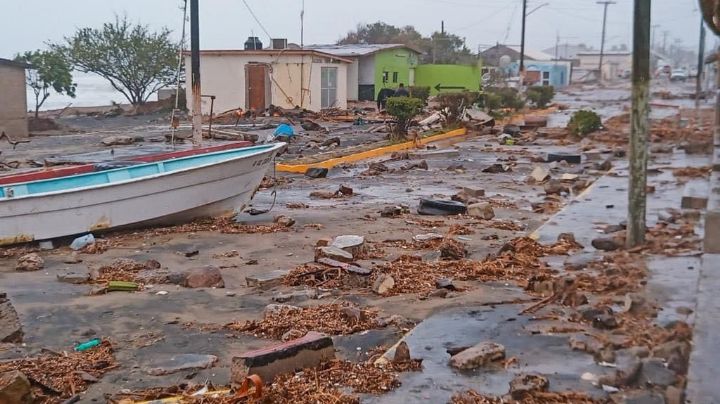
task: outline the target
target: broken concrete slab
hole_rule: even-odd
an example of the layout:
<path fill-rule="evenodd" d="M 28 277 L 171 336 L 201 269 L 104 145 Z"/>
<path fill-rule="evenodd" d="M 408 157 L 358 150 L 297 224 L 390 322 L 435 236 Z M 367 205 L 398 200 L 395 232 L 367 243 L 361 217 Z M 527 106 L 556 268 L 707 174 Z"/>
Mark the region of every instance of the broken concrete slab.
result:
<path fill-rule="evenodd" d="M 344 250 L 337 247 L 332 246 L 320 247 L 316 248 L 315 253 L 315 259 L 316 261 L 321 258 L 330 258 L 330 259 L 346 263 L 351 263 L 354 259 L 352 254 Z"/>
<path fill-rule="evenodd" d="M 643 390 L 634 390 L 636 391 L 631 391 L 619 393 L 615 399 L 614 397 L 614 402 L 618 404 L 667 404 L 662 394 L 655 392 Z"/>
<path fill-rule="evenodd" d="M 521 374 L 514 377 L 510 384 L 510 392 L 512 399 L 521 400 L 528 394 L 534 392 L 546 392 L 549 388 L 549 380 L 544 376 L 537 374 Z"/>
<path fill-rule="evenodd" d="M 247 287 L 255 287 L 261 289 L 269 289 L 281 285 L 284 278 L 288 273 L 290 271 L 282 270 L 275 270 L 245 277 Z"/>
<path fill-rule="evenodd" d="M 186 370 L 201 369 L 211 368 L 218 359 L 215 355 L 193 354 L 178 354 L 152 364 L 145 368 L 146 373 L 155 376 L 167 375 Z"/>
<path fill-rule="evenodd" d="M 420 234 L 416 235 L 412 238 L 414 242 L 423 242 L 435 240 L 440 240 L 444 238 L 445 237 L 441 234 L 437 233 L 428 233 L 424 234 Z"/>
<path fill-rule="evenodd" d="M 81 273 L 68 271 L 66 272 L 58 273 L 56 276 L 59 282 L 74 284 L 82 284 L 88 282 L 90 279 L 90 275 L 87 273 Z"/>
<path fill-rule="evenodd" d="M 352 264 L 342 262 L 328 258 L 320 258 L 315 261 L 318 263 L 332 267 L 340 268 L 350 273 L 361 275 L 370 275 L 372 272 L 372 270 L 368 268 L 364 268 L 360 266 Z"/>
<path fill-rule="evenodd" d="M 666 387 L 675 383 L 677 378 L 675 372 L 667 368 L 666 364 L 662 359 L 656 358 L 647 358 L 642 360 L 642 364 L 638 378 L 638 381 L 641 386 L 657 386 Z"/>
<path fill-rule="evenodd" d="M 506 358 L 505 357 L 505 347 L 499 344 L 491 342 L 482 342 L 468 349 L 466 349 L 451 357 L 450 361 L 450 365 L 455 368 L 465 370 L 469 370 L 484 366 L 492 362 Z"/>
<path fill-rule="evenodd" d="M 353 235 L 342 235 L 334 238 L 330 246 L 341 249 L 355 256 L 356 256 L 362 253 L 364 249 L 365 238 L 363 236 Z"/>
<path fill-rule="evenodd" d="M 440 158 L 446 158 L 459 157 L 461 153 L 457 150 L 453 149 L 439 149 L 441 150 L 418 151 L 409 153 L 409 159 L 417 159 Z"/>
<path fill-rule="evenodd" d="M 530 179 L 535 183 L 542 183 L 547 180 L 550 179 L 551 175 L 549 171 L 545 168 L 540 166 L 536 166 L 531 173 L 529 179 Z"/>
<path fill-rule="evenodd" d="M 22 342 L 23 333 L 22 326 L 17 313 L 15 309 L 5 293 L 0 293 L 0 343 L 18 343 Z"/>
<path fill-rule="evenodd" d="M 377 278 L 373 284 L 372 289 L 376 294 L 382 295 L 388 292 L 393 288 L 395 284 L 395 279 L 391 276 L 386 274 L 382 274 Z"/>
<path fill-rule="evenodd" d="M 689 183 L 684 187 L 683 195 L 681 201 L 681 208 L 686 209 L 697 209 L 699 210 L 706 209 L 708 205 L 708 192 L 707 187 L 702 187 L 696 184 Z"/>
<path fill-rule="evenodd" d="M 301 338 L 265 348 L 248 352 L 232 359 L 230 383 L 235 386 L 241 385 L 248 375 L 257 374 L 266 383 L 271 383 L 278 374 L 289 373 L 302 369 L 316 366 L 323 362 L 335 359 L 335 351 L 332 338 L 327 335 L 311 331 Z"/>
<path fill-rule="evenodd" d="M 575 271 L 579 271 L 583 270 L 588 267 L 588 265 L 596 259 L 596 255 L 593 253 L 577 253 L 570 256 L 564 261 L 563 265 L 566 270 Z"/>

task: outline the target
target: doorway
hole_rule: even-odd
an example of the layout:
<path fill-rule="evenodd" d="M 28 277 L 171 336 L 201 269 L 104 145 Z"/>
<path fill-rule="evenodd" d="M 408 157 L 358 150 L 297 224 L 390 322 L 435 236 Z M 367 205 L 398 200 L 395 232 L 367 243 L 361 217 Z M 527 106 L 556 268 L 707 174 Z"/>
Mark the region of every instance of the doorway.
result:
<path fill-rule="evenodd" d="M 321 67 L 321 108 L 324 109 L 331 108 L 335 106 L 337 102 L 337 67 Z"/>
<path fill-rule="evenodd" d="M 269 99 L 269 79 L 267 66 L 260 64 L 247 64 L 245 68 L 246 76 L 246 106 L 247 110 L 262 111 L 267 108 Z"/>

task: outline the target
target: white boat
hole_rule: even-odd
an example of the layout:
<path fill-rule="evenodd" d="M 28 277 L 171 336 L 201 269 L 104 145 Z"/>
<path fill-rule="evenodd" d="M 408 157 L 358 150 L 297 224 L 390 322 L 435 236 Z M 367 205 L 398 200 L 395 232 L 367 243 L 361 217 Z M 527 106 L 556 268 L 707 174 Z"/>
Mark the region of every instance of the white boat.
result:
<path fill-rule="evenodd" d="M 184 222 L 200 217 L 218 216 L 240 212 L 249 202 L 264 176 L 273 163 L 273 159 L 285 143 L 273 144 L 207 153 L 77 175 L 0 185 L 0 245 L 6 245 L 60 237 L 127 226 Z"/>

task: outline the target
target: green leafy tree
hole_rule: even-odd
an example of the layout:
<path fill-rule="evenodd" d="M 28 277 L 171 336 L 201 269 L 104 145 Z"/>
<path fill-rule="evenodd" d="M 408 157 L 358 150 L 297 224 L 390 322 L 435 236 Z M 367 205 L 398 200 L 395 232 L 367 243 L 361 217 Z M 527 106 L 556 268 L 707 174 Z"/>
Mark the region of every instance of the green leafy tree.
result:
<path fill-rule="evenodd" d="M 15 61 L 27 64 L 32 66 L 27 72 L 26 79 L 27 85 L 33 90 L 35 97 L 35 118 L 38 117 L 39 109 L 49 97 L 53 91 L 59 94 L 64 94 L 74 98 L 76 89 L 76 83 L 73 83 L 72 78 L 71 66 L 61 53 L 54 51 L 49 51 L 37 50 L 35 51 L 29 51 L 15 57 Z"/>
<path fill-rule="evenodd" d="M 414 117 L 420 113 L 424 104 L 422 100 L 410 97 L 391 97 L 387 99 L 386 110 L 389 114 L 395 118 L 396 124 L 393 129 L 393 139 L 397 139 L 406 134 L 411 123 Z"/>
<path fill-rule="evenodd" d="M 117 17 L 113 23 L 105 23 L 101 29 L 89 28 L 81 28 L 71 37 L 65 38 L 65 44 L 54 46 L 61 49 L 74 66 L 81 71 L 94 73 L 103 77 L 133 105 L 143 105 L 156 90 L 171 84 L 175 81 L 179 47 L 170 38 L 171 31 L 165 28 L 157 32 L 151 32 L 147 26 L 131 24 L 126 17 Z"/>
<path fill-rule="evenodd" d="M 419 49 L 423 52 L 422 59 L 423 63 L 444 63 L 448 64 L 459 63 L 474 63 L 476 58 L 469 49 L 465 47 L 464 39 L 456 35 L 448 33 L 434 32 L 430 37 L 425 37 L 412 26 L 398 27 L 382 22 L 378 22 L 370 24 L 359 24 L 355 30 L 348 32 L 337 44 L 382 44 L 399 43 Z"/>

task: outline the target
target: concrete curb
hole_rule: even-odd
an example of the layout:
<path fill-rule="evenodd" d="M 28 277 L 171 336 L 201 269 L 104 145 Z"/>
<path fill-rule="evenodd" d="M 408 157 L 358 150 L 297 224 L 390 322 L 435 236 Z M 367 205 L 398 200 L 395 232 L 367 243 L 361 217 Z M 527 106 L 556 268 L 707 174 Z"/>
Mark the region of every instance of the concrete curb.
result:
<path fill-rule="evenodd" d="M 707 208 L 705 218 L 704 252 L 707 254 L 720 254 L 720 133 L 716 133 L 713 154 L 712 171 L 709 184 L 709 192 Z"/>
<path fill-rule="evenodd" d="M 330 159 L 321 162 L 304 164 L 276 164 L 276 171 L 294 173 L 304 173 L 310 168 L 332 168 L 340 164 L 349 163 L 379 157 L 393 152 L 416 148 L 416 142 L 411 141 L 392 145 Z M 435 135 L 420 139 L 418 143 L 422 146 L 432 142 L 463 136 L 467 134 L 467 129 L 463 128 Z"/>

